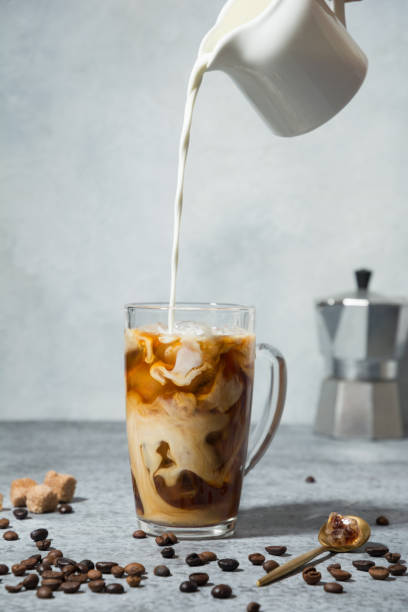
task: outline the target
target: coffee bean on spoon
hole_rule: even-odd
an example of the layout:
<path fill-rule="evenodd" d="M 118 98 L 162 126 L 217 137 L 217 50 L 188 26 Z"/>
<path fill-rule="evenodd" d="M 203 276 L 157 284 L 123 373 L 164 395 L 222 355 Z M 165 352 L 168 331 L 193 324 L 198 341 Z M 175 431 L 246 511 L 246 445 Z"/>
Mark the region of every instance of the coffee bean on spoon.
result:
<path fill-rule="evenodd" d="M 407 570 L 406 566 L 405 566 L 401 564 L 393 564 L 388 567 L 388 571 L 394 576 L 400 576 L 405 575 L 405 574 Z"/>
<path fill-rule="evenodd" d="M 343 592 L 343 586 L 340 584 L 336 582 L 331 582 L 329 583 L 325 583 L 324 586 L 324 590 L 329 593 L 334 593 L 339 594 Z"/>
<path fill-rule="evenodd" d="M 26 508 L 17 508 L 13 510 L 13 514 L 17 520 L 23 520 L 27 518 L 28 514 L 28 512 Z"/>
<path fill-rule="evenodd" d="M 163 577 L 167 577 L 171 575 L 170 571 L 168 567 L 164 565 L 159 565 L 154 568 L 154 574 L 157 576 Z"/>
<path fill-rule="evenodd" d="M 389 552 L 385 554 L 385 557 L 389 563 L 394 564 L 398 563 L 400 559 L 401 555 L 400 553 L 393 553 Z"/>
<path fill-rule="evenodd" d="M 198 587 L 206 585 L 209 579 L 209 578 L 208 574 L 203 572 L 204 573 L 193 573 L 189 575 L 189 580 L 196 583 Z"/>
<path fill-rule="evenodd" d="M 270 555 L 277 556 L 281 556 L 286 553 L 288 547 L 284 546 L 266 546 L 265 549 Z"/>
<path fill-rule="evenodd" d="M 175 556 L 175 552 L 174 548 L 170 547 L 165 547 L 160 551 L 162 556 L 165 558 L 172 558 Z"/>
<path fill-rule="evenodd" d="M 189 580 L 185 581 L 180 584 L 179 589 L 181 592 L 188 593 L 197 592 L 198 588 L 196 583 Z"/>
<path fill-rule="evenodd" d="M 385 554 L 389 552 L 389 550 L 386 546 L 382 545 L 370 545 L 365 548 L 365 552 L 367 552 L 370 556 L 377 557 L 381 557 L 385 555 Z"/>
<path fill-rule="evenodd" d="M 353 565 L 357 570 L 362 571 L 368 572 L 370 568 L 374 566 L 375 562 L 368 560 L 356 560 L 352 562 Z"/>
<path fill-rule="evenodd" d="M 18 540 L 19 538 L 18 534 L 15 532 L 11 530 L 8 530 L 10 531 L 6 531 L 3 535 L 3 538 L 7 541 L 11 541 Z"/>
<path fill-rule="evenodd" d="M 0 521 L 0 529 L 6 529 L 9 525 L 9 520 L 6 518 L 1 518 Z"/>
<path fill-rule="evenodd" d="M 268 573 L 279 567 L 279 563 L 274 560 L 270 559 L 272 560 L 268 560 L 263 563 L 263 569 Z"/>
<path fill-rule="evenodd" d="M 377 580 L 385 580 L 389 575 L 389 571 L 387 568 L 379 566 L 374 566 L 369 569 L 369 573 L 371 577 Z"/>
<path fill-rule="evenodd" d="M 239 563 L 237 560 L 229 558 L 224 558 L 226 559 L 221 559 L 218 561 L 218 565 L 222 570 L 227 572 L 231 572 L 237 569 L 239 565 Z"/>
<path fill-rule="evenodd" d="M 263 564 L 265 560 L 265 556 L 260 553 L 253 553 L 248 556 L 249 561 L 254 565 L 261 565 Z"/>
<path fill-rule="evenodd" d="M 45 540 L 48 536 L 48 530 L 44 528 L 40 528 L 33 530 L 30 534 L 31 539 L 36 542 L 41 540 Z"/>
<path fill-rule="evenodd" d="M 214 586 L 211 591 L 212 596 L 215 598 L 222 599 L 226 599 L 231 597 L 232 595 L 232 590 L 230 586 L 228 585 L 223 584 L 219 584 L 219 585 Z"/>

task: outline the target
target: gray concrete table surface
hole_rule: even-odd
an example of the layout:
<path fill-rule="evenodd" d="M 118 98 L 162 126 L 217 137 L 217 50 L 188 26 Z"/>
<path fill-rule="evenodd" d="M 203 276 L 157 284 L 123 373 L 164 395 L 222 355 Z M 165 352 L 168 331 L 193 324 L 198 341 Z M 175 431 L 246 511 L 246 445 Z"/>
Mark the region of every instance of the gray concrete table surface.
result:
<path fill-rule="evenodd" d="M 325 555 L 318 565 L 323 581 L 333 581 L 326 568 L 329 562 L 339 561 L 344 569 L 352 571 L 352 579 L 344 584 L 344 593 L 340 595 L 326 593 L 321 586 L 307 586 L 299 573 L 261 589 L 254 585 L 263 570 L 250 564 L 247 554 L 264 551 L 266 545 L 283 544 L 288 547 L 287 556 L 276 559 L 281 563 L 316 546 L 316 532 L 331 511 L 361 515 L 372 525 L 372 541 L 384 543 L 393 551 L 401 552 L 403 559 L 408 557 L 407 477 L 408 441 L 338 441 L 314 436 L 307 427 L 282 426 L 265 457 L 245 480 L 237 531 L 231 539 L 199 542 L 184 541 L 176 545 L 177 558 L 164 560 L 153 539 L 136 540 L 131 537 L 136 524 L 129 470 L 124 423 L 37 422 L 21 423 L 1 422 L 0 427 L 0 491 L 6 496 L 0 517 L 8 517 L 12 528 L 19 532 L 19 541 L 7 542 L 0 537 L 0 563 L 12 564 L 38 551 L 28 535 L 36 527 L 47 527 L 54 546 L 72 559 L 113 560 L 123 565 L 134 560 L 145 564 L 148 575 L 141 588 L 128 588 L 124 579 L 111 581 L 123 581 L 127 592 L 123 595 L 94 594 L 85 586 L 75 596 L 57 592 L 53 600 L 39 600 L 33 592 L 8 593 L 3 586 L 20 580 L 10 575 L 0 577 L 0 610 L 6 612 L 51 610 L 164 612 L 170 610 L 244 611 L 251 600 L 259 602 L 263 611 L 333 611 L 340 610 L 399 611 L 408 610 L 408 575 L 377 582 L 366 573 L 354 570 L 352 559 L 369 558 L 366 553 L 344 554 L 333 556 Z M 12 516 L 8 494 L 11 479 L 27 476 L 41 481 L 48 469 L 71 473 L 78 479 L 73 515 L 30 515 L 30 519 L 19 521 Z M 208 586 L 195 593 L 183 594 L 177 588 L 192 570 L 183 562 L 187 553 L 213 549 L 219 557 L 234 557 L 240 561 L 239 571 L 224 574 L 215 562 L 205 567 L 213 584 L 226 583 L 231 585 L 235 597 L 229 600 L 213 600 Z M 153 575 L 153 567 L 164 562 L 171 568 L 172 577 L 162 578 Z M 377 527 L 374 520 L 382 513 L 391 519 L 388 527 Z M 304 479 L 311 474 L 317 479 L 315 484 L 307 484 Z M 378 559 L 378 564 L 387 566 L 385 559 Z"/>

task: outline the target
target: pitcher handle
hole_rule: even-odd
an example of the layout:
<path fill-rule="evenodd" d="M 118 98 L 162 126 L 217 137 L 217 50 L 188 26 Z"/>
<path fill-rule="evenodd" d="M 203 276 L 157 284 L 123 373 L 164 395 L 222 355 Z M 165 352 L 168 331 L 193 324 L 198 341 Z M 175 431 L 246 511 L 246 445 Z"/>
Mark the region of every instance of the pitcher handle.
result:
<path fill-rule="evenodd" d="M 248 454 L 247 461 L 244 473 L 246 475 L 258 462 L 262 458 L 274 436 L 280 421 L 284 407 L 286 395 L 287 383 L 287 372 L 286 363 L 281 353 L 273 347 L 267 344 L 262 343 L 257 345 L 257 352 L 266 356 L 270 364 L 270 382 L 268 394 L 265 406 L 260 420 L 255 430 Z M 279 384 L 274 385 L 276 377 Z M 277 371 L 277 378 L 275 375 Z"/>

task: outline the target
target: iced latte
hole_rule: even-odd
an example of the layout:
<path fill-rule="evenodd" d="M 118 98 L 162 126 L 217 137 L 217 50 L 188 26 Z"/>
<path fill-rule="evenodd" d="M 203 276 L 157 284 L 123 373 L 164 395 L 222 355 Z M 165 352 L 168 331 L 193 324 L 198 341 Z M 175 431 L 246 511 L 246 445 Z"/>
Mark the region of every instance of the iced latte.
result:
<path fill-rule="evenodd" d="M 237 516 L 247 449 L 255 353 L 255 337 L 244 330 L 218 330 L 188 325 L 177 325 L 172 334 L 159 326 L 126 330 L 127 429 L 132 478 L 137 512 L 140 519 L 158 524 L 180 527 L 195 527 L 215 525 Z"/>

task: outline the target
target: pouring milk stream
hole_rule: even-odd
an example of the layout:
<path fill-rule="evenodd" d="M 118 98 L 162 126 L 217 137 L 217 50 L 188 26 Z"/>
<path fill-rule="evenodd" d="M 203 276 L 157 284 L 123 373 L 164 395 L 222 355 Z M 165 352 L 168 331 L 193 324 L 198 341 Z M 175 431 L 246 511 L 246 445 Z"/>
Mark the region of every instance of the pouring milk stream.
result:
<path fill-rule="evenodd" d="M 185 170 L 188 152 L 194 107 L 205 71 L 222 70 L 228 73 L 277 135 L 292 136 L 303 134 L 320 126 L 340 111 L 351 99 L 363 83 L 367 69 L 367 58 L 324 0 L 229 0 L 221 12 L 215 25 L 203 39 L 189 80 L 179 152 L 171 270 L 171 285 L 168 327 L 171 333 L 174 323 L 174 309 L 176 305 L 176 285 Z"/>

